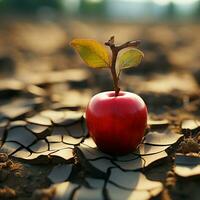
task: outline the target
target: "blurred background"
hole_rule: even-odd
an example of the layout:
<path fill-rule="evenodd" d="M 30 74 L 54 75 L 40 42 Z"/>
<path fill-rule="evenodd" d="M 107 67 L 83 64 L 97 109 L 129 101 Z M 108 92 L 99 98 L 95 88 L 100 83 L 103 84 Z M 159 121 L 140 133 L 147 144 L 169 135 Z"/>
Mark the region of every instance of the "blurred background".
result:
<path fill-rule="evenodd" d="M 112 90 L 112 81 L 107 70 L 98 70 L 87 68 L 69 45 L 70 40 L 74 38 L 92 38 L 104 43 L 114 34 L 117 43 L 140 39 L 142 43 L 140 49 L 144 52 L 145 56 L 143 63 L 138 68 L 125 70 L 121 77 L 121 88 L 133 92 L 139 93 L 148 104 L 150 112 L 159 113 L 182 107 L 188 102 L 198 99 L 200 79 L 200 25 L 200 0 L 194 0 L 75 0 L 0 0 L 0 105 L 14 96 L 20 94 L 31 95 L 47 99 L 56 104 L 67 106 L 86 106 L 91 96 L 98 92 L 106 90 Z M 199 114 L 199 110 L 194 110 L 193 114 Z"/>

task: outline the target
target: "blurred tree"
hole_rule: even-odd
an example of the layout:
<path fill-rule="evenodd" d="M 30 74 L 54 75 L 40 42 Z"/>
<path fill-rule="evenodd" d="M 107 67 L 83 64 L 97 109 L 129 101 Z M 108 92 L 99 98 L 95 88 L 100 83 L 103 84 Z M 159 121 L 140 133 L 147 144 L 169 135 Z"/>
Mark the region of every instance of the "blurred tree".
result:
<path fill-rule="evenodd" d="M 96 17 L 105 17 L 106 13 L 106 0 L 81 0 L 80 3 L 80 11 L 79 9 L 80 14 L 87 17 L 91 16 Z"/>
<path fill-rule="evenodd" d="M 171 2 L 167 5 L 166 12 L 166 17 L 170 19 L 174 19 L 176 15 L 177 11 L 175 3 Z"/>
<path fill-rule="evenodd" d="M 194 12 L 195 18 L 199 19 L 200 17 L 200 0 L 197 2 L 196 1 L 195 11 Z"/>

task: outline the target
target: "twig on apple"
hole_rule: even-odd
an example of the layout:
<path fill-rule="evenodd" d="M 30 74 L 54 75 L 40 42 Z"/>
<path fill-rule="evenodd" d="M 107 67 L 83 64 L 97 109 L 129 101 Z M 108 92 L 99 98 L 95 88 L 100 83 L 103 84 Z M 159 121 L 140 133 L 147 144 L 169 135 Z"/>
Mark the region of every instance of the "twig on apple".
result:
<path fill-rule="evenodd" d="M 111 73 L 113 78 L 113 82 L 115 91 L 115 96 L 118 96 L 120 89 L 118 85 L 119 80 L 119 76 L 118 78 L 116 71 L 116 66 L 115 68 L 117 58 L 119 51 L 121 51 L 123 49 L 130 47 L 137 47 L 140 43 L 140 41 L 139 40 L 133 41 L 129 41 L 121 45 L 115 45 L 115 43 L 114 36 L 111 36 L 109 40 L 106 42 L 105 43 L 106 46 L 109 46 L 112 52 L 112 56 L 111 69 Z"/>

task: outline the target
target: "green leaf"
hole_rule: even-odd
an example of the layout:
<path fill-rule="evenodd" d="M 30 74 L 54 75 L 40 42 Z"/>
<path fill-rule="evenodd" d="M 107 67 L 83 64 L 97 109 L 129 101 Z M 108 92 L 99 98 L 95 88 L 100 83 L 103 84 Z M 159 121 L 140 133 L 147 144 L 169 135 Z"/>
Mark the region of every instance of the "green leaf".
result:
<path fill-rule="evenodd" d="M 117 61 L 116 68 L 116 72 L 119 77 L 119 75 L 122 69 L 133 67 L 134 67 L 138 66 L 141 62 L 141 61 L 144 56 L 143 52 L 137 49 L 130 49 L 128 50 L 121 55 Z"/>
<path fill-rule="evenodd" d="M 101 44 L 94 40 L 90 39 L 73 39 L 75 40 L 71 41 L 71 46 L 78 52 L 80 56 L 88 66 L 95 68 L 111 67 L 110 66 L 110 57 L 108 52 L 106 48 Z"/>

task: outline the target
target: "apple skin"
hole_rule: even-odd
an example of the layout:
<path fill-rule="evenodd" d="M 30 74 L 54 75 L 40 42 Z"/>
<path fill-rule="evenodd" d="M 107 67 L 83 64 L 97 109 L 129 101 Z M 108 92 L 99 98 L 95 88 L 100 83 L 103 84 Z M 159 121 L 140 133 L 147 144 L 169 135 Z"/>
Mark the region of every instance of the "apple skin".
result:
<path fill-rule="evenodd" d="M 87 107 L 86 112 L 86 121 L 89 133 L 100 150 L 106 153 L 113 155 L 123 155 L 134 151 L 140 143 L 144 135 L 145 129 L 147 125 L 147 108 L 142 98 L 135 94 L 130 92 L 120 91 L 117 97 L 115 97 L 115 91 L 108 91 L 106 92 L 99 93 L 92 97 Z"/>

